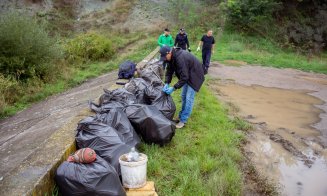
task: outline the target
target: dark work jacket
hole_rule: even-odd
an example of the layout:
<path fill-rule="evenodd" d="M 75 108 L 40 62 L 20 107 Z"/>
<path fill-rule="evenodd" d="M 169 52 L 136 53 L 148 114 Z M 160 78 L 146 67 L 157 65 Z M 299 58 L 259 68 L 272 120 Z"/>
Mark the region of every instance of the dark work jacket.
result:
<path fill-rule="evenodd" d="M 202 65 L 198 59 L 192 54 L 187 51 L 180 48 L 174 48 L 172 51 L 172 59 L 168 65 L 167 67 L 166 76 L 166 82 L 164 83 L 171 83 L 172 77 L 175 72 L 177 74 L 176 75 L 179 80 L 174 86 L 175 90 L 181 88 L 184 84 L 188 84 L 190 86 L 196 91 L 198 92 L 204 81 L 204 71 Z"/>
<path fill-rule="evenodd" d="M 188 38 L 186 33 L 182 34 L 179 33 L 176 35 L 175 42 L 174 46 L 181 47 L 184 51 L 185 49 L 186 51 L 187 47 L 191 46 L 189 44 Z"/>

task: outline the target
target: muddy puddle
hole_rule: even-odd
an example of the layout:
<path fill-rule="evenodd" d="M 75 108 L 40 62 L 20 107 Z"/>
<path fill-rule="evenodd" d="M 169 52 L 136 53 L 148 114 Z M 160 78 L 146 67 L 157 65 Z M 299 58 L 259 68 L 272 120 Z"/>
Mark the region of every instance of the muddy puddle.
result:
<path fill-rule="evenodd" d="M 268 88 L 260 86 L 245 86 L 233 84 L 228 85 L 220 85 L 219 90 L 224 94 L 228 95 L 229 101 L 236 104 L 237 106 L 241 107 L 241 115 L 247 118 L 248 121 L 255 123 L 264 122 L 268 123 L 270 128 L 277 130 L 281 129 L 281 132 L 285 132 L 286 129 L 303 137 L 317 136 L 321 133 L 310 126 L 320 121 L 319 114 L 323 111 L 315 106 L 316 105 L 320 105 L 324 103 L 323 101 L 307 94 L 309 92 L 301 91 L 292 91 L 275 88 Z"/>
<path fill-rule="evenodd" d="M 327 188 L 326 184 L 327 180 L 327 165 L 326 158 L 321 155 L 317 155 L 314 151 L 307 148 L 304 153 L 307 158 L 312 161 L 309 167 L 300 157 L 292 155 L 292 153 L 285 149 L 280 144 L 270 140 L 265 133 L 258 132 L 254 132 L 249 136 L 250 142 L 247 146 L 247 151 L 248 155 L 251 159 L 260 173 L 267 177 L 268 182 L 276 186 L 281 195 L 300 196 L 327 196 Z"/>
<path fill-rule="evenodd" d="M 281 195 L 327 196 L 327 150 L 321 144 L 321 131 L 317 130 L 313 126 L 321 121 L 320 114 L 325 112 L 318 107 L 325 103 L 325 102 L 311 95 L 312 91 L 308 90 L 292 90 L 254 85 L 247 86 L 236 83 L 232 80 L 219 81 L 211 82 L 210 85 L 224 102 L 232 104 L 236 109 L 237 114 L 253 124 L 254 130 L 250 131 L 248 135 L 249 142 L 246 147 L 246 153 L 250 158 L 260 173 L 267 178 L 269 182 L 276 185 Z"/>

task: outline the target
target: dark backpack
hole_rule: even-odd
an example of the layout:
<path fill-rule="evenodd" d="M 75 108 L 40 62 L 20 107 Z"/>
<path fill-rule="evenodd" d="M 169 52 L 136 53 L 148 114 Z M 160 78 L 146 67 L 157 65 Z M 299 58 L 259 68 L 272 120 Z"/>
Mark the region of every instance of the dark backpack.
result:
<path fill-rule="evenodd" d="M 118 77 L 120 79 L 129 79 L 133 77 L 134 75 L 135 69 L 136 71 L 136 64 L 130 61 L 126 61 L 121 64 L 120 64 L 119 68 Z"/>

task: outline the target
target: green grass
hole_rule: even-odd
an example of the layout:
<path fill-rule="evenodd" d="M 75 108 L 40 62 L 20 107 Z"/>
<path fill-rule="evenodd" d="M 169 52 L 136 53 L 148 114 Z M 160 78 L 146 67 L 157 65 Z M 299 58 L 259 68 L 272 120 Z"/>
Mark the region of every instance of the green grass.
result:
<path fill-rule="evenodd" d="M 223 63 L 226 60 L 235 60 L 244 61 L 250 64 L 258 64 L 264 66 L 268 66 L 280 68 L 292 68 L 302 70 L 307 72 L 311 72 L 322 73 L 327 74 L 327 53 L 320 54 L 320 57 L 316 56 L 312 57 L 309 61 L 305 55 L 296 53 L 296 52 L 290 50 L 282 49 L 271 42 L 263 38 L 247 36 L 236 33 L 233 33 L 225 31 L 217 41 L 215 53 L 212 57 L 212 61 L 219 61 Z M 198 56 L 201 54 L 197 54 Z"/>
<path fill-rule="evenodd" d="M 152 51 L 153 51 L 156 46 L 155 38 L 146 38 L 147 40 L 139 49 L 132 53 L 124 57 L 121 56 L 121 54 L 117 54 L 110 60 L 106 62 L 94 62 L 77 67 L 71 67 L 69 71 L 69 75 L 65 77 L 60 78 L 53 83 L 44 84 L 40 84 L 40 87 L 36 88 L 34 93 L 27 93 L 20 98 L 15 104 L 5 106 L 3 110 L 0 113 L 0 119 L 6 117 L 11 116 L 24 109 L 30 106 L 31 104 L 44 99 L 49 96 L 59 93 L 76 86 L 82 83 L 88 79 L 95 77 L 114 70 L 118 68 L 119 64 L 126 60 L 131 60 L 135 62 L 139 62 Z"/>
<path fill-rule="evenodd" d="M 254 128 L 253 127 L 251 124 L 239 117 L 235 116 L 232 120 L 232 121 L 234 124 L 236 129 L 239 130 L 245 131 L 249 131 Z"/>
<path fill-rule="evenodd" d="M 242 185 L 242 174 L 239 165 L 242 160 L 242 155 L 239 148 L 243 139 L 243 135 L 234 131 L 235 125 L 227 116 L 226 111 L 211 92 L 206 85 L 203 85 L 200 91 L 197 95 L 192 115 L 187 124 L 182 130 L 176 130 L 175 136 L 170 144 L 164 147 L 152 145 L 143 145 L 141 151 L 148 155 L 148 179 L 154 181 L 159 195 L 241 195 Z M 177 113 L 181 107 L 180 96 L 180 91 L 177 91 L 172 94 L 177 107 Z"/>

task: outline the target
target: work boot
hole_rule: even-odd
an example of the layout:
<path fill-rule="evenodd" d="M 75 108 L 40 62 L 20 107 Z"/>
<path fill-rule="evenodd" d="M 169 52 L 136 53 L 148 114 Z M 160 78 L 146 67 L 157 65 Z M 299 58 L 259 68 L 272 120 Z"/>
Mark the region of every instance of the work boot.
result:
<path fill-rule="evenodd" d="M 179 129 L 183 128 L 185 124 L 184 123 L 180 121 L 180 122 L 176 124 L 176 128 Z"/>

